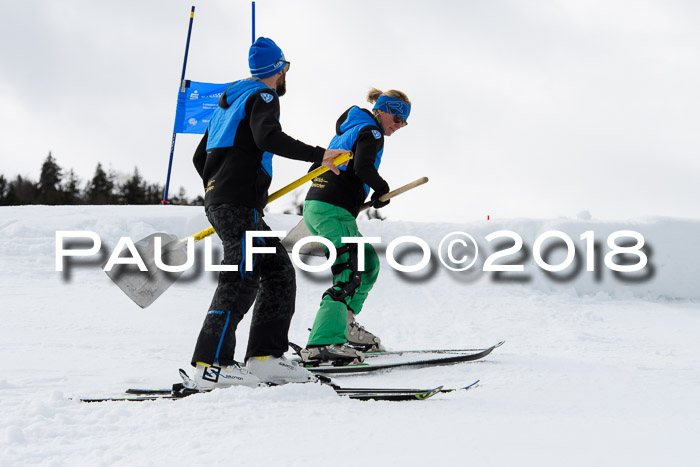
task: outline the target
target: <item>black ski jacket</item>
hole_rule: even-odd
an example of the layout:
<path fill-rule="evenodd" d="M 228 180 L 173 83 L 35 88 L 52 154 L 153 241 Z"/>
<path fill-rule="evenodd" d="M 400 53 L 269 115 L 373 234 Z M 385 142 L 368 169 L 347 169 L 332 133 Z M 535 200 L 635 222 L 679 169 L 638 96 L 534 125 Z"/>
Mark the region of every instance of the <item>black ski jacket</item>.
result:
<path fill-rule="evenodd" d="M 349 211 L 353 216 L 357 217 L 363 204 L 369 193 L 370 188 L 381 195 L 389 191 L 389 184 L 379 175 L 378 170 L 383 152 L 384 140 L 384 133 L 370 111 L 354 106 L 343 113 L 337 121 L 336 126 L 336 133 L 329 145 L 329 149 L 338 148 L 351 148 L 354 154 L 353 159 L 341 171 L 339 176 L 329 172 L 313 179 L 311 187 L 307 193 L 306 200 L 314 200 L 326 202 L 343 208 Z M 311 170 L 317 168 L 320 164 L 313 164 Z"/>
<path fill-rule="evenodd" d="M 279 98 L 276 92 L 259 81 L 249 79 L 235 82 L 223 94 L 209 124 L 206 132 L 194 154 L 193 161 L 196 169 L 203 180 L 205 191 L 205 207 L 217 204 L 229 204 L 254 208 L 261 212 L 267 203 L 268 191 L 272 178 L 272 158 L 274 154 L 297 160 L 320 163 L 325 152 L 323 148 L 310 146 L 283 133 L 279 120 L 280 113 Z"/>

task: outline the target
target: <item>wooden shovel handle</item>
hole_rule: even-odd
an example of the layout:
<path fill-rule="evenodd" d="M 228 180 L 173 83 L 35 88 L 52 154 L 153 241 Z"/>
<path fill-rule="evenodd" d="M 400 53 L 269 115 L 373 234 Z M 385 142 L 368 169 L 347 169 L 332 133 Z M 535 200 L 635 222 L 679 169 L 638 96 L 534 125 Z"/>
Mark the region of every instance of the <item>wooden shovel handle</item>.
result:
<path fill-rule="evenodd" d="M 429 181 L 428 177 L 422 177 L 399 188 L 395 190 L 389 192 L 379 197 L 379 201 L 385 201 L 390 199 L 423 184 L 427 183 Z M 361 211 L 365 210 L 371 207 L 369 202 L 367 202 L 362 205 Z"/>

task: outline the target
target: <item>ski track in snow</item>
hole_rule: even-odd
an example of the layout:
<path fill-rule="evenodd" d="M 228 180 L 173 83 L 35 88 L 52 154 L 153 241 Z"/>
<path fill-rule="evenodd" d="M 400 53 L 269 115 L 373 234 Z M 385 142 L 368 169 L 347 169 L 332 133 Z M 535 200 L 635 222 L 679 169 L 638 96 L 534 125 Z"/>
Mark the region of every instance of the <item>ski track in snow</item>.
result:
<path fill-rule="evenodd" d="M 358 321 L 379 334 L 392 349 L 485 347 L 506 339 L 506 343 L 482 361 L 443 367 L 390 371 L 372 375 L 335 377 L 342 386 L 453 387 L 481 380 L 479 387 L 470 391 L 438 395 L 425 402 L 361 402 L 338 397 L 330 388 L 313 385 L 291 385 L 263 389 L 233 388 L 173 401 L 84 404 L 74 398 L 118 395 L 128 387 L 167 387 L 178 380 L 178 367 L 192 372 L 188 361 L 216 284 L 211 275 L 188 273 L 145 311 L 131 302 L 99 269 L 120 236 L 130 236 L 134 241 L 159 230 L 183 237 L 208 227 L 202 208 L 149 206 L 63 207 L 31 206 L 0 208 L 0 347 L 2 351 L 0 385 L 0 465 L 157 465 L 211 462 L 239 465 L 328 465 L 466 465 L 694 465 L 700 453 L 700 340 L 700 259 L 685 241 L 700 236 L 700 220 L 666 219 L 608 223 L 571 220 L 504 220 L 462 225 L 371 221 L 359 224 L 365 236 L 381 236 L 387 241 L 402 235 L 418 235 L 435 249 L 442 235 L 461 229 L 478 237 L 503 228 L 518 232 L 531 245 L 535 235 L 553 228 L 568 232 L 575 241 L 585 229 L 604 235 L 619 229 L 640 230 L 653 248 L 654 278 L 638 284 L 619 283 L 607 277 L 597 284 L 582 272 L 575 280 L 559 285 L 536 273 L 530 282 L 497 284 L 484 277 L 466 280 L 439 267 L 426 280 L 407 280 L 391 269 L 381 253 L 383 271 Z M 59 230 L 90 230 L 99 234 L 106 248 L 103 257 L 86 259 L 67 276 L 55 271 L 55 232 Z M 321 293 L 329 286 L 329 273 L 314 275 L 298 271 L 297 309 L 289 336 L 304 345 Z M 265 218 L 273 229 L 290 229 L 300 219 L 296 216 L 270 215 Z M 237 357 L 242 358 L 250 316 L 239 325 Z"/>

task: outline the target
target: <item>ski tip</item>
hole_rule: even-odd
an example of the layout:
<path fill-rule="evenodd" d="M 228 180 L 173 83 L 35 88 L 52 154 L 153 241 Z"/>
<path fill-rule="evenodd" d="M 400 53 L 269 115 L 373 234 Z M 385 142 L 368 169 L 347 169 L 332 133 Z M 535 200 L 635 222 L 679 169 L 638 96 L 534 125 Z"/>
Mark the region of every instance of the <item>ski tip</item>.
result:
<path fill-rule="evenodd" d="M 465 390 L 467 390 L 475 388 L 479 386 L 480 380 L 476 380 L 476 381 L 468 385 L 463 388 Z"/>
<path fill-rule="evenodd" d="M 441 392 L 444 386 L 439 386 L 435 388 L 426 392 L 418 394 L 415 395 L 416 399 L 420 400 L 424 400 L 429 398 Z"/>
<path fill-rule="evenodd" d="M 501 341 L 492 347 L 494 348 L 494 349 L 499 347 L 503 345 L 505 342 L 505 340 L 504 340 L 502 341 Z"/>

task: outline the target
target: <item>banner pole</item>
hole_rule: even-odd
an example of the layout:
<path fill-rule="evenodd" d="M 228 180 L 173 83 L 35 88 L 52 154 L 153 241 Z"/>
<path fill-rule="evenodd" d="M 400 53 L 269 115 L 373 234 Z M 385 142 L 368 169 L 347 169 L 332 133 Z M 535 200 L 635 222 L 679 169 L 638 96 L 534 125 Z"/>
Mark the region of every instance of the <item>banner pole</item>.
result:
<path fill-rule="evenodd" d="M 196 6 L 192 6 L 190 16 L 186 45 L 179 92 L 185 92 L 186 86 L 185 81 L 185 77 L 188 54 L 192 29 L 195 7 Z M 168 200 L 169 185 L 171 174 L 175 143 L 176 141 L 176 132 L 173 130 L 169 160 L 166 183 L 163 199 L 160 204 L 171 204 Z M 177 118 L 177 111 L 176 116 Z"/>

